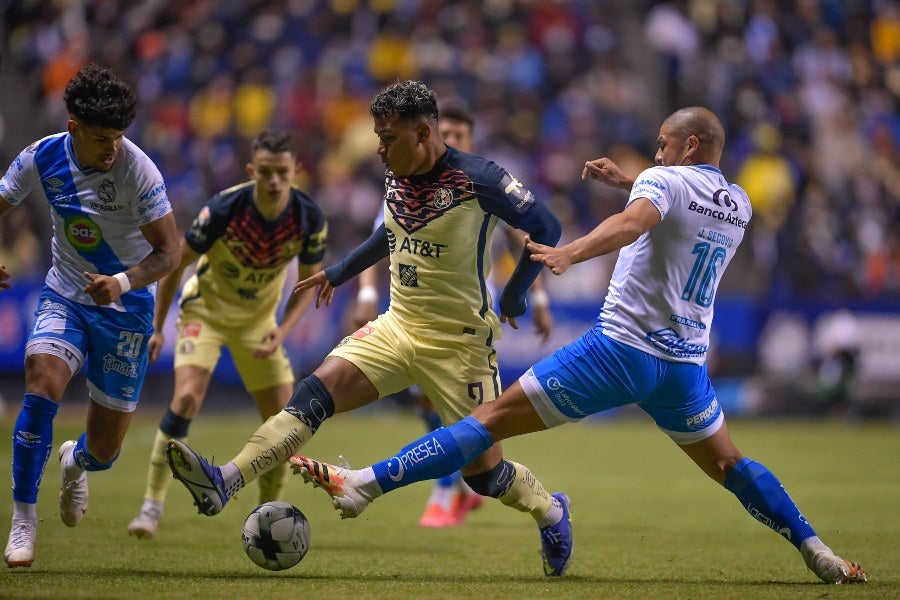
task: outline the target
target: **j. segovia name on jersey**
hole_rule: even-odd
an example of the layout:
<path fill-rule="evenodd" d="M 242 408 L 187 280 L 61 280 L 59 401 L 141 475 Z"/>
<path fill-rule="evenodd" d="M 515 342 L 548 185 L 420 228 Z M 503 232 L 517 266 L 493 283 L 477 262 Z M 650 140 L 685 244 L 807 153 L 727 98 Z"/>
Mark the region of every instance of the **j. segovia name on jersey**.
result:
<path fill-rule="evenodd" d="M 288 207 L 276 220 L 268 221 L 258 211 L 253 201 L 254 182 L 248 182 L 217 194 L 201 211 L 184 237 L 193 250 L 202 254 L 195 273 L 184 285 L 181 298 L 181 306 L 204 311 L 207 317 L 233 326 L 254 321 L 277 310 L 284 282 L 287 264 L 297 255 L 301 264 L 315 264 L 322 261 L 326 247 L 327 226 L 324 214 L 311 198 L 298 189 L 292 188 Z"/>

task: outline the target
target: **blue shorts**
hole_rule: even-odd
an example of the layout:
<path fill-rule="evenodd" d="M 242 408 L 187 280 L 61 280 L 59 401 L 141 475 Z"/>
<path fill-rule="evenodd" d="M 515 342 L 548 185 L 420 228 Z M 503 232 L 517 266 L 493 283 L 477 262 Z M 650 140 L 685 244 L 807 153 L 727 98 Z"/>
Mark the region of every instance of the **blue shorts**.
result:
<path fill-rule="evenodd" d="M 46 354 L 57 356 L 68 364 L 72 375 L 78 373 L 87 357 L 87 378 L 90 395 L 95 402 L 117 411 L 131 412 L 135 409 L 141 390 L 149 357 L 147 344 L 153 331 L 152 323 L 153 311 L 131 312 L 120 312 L 110 308 L 85 305 L 73 302 L 45 286 L 41 294 L 35 314 L 35 320 L 26 343 L 25 355 Z"/>
<path fill-rule="evenodd" d="M 725 419 L 704 365 L 664 360 L 610 338 L 594 327 L 580 338 L 561 348 L 529 369 L 519 381 L 541 419 L 549 427 L 580 420 L 587 416 L 612 408 L 634 403 L 651 416 L 660 428 L 679 444 L 690 444 L 710 436 L 720 428 Z"/>

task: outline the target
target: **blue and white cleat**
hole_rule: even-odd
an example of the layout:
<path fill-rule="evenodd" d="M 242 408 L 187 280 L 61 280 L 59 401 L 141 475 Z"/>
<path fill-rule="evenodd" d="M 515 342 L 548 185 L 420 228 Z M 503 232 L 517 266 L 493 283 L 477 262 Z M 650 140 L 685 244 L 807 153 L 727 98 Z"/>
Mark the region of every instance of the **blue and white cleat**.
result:
<path fill-rule="evenodd" d="M 572 559 L 573 543 L 570 508 L 572 503 L 564 493 L 556 493 L 551 495 L 560 502 L 563 510 L 562 519 L 556 524 L 540 528 L 542 548 L 542 555 L 544 572 L 546 576 L 562 576 L 568 568 Z"/>
<path fill-rule="evenodd" d="M 169 441 L 166 450 L 166 459 L 174 477 L 186 487 L 194 499 L 194 503 L 199 513 L 208 516 L 213 516 L 220 513 L 227 501 L 224 483 L 220 468 L 214 466 L 182 442 L 174 439 Z"/>

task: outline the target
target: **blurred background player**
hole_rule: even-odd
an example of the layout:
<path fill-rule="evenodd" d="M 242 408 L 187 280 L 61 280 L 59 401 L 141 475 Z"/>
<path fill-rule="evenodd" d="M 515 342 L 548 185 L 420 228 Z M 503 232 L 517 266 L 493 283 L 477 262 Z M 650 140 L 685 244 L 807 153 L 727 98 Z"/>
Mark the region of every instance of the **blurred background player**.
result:
<path fill-rule="evenodd" d="M 343 517 L 355 517 L 375 498 L 408 484 L 452 472 L 505 438 L 540 431 L 623 405 L 636 403 L 708 476 L 733 493 L 753 517 L 787 539 L 800 552 L 808 568 L 827 583 L 866 582 L 863 568 L 838 556 L 820 540 L 778 480 L 765 466 L 742 455 L 733 443 L 705 365 L 718 283 L 744 237 L 752 212 L 749 199 L 742 188 L 726 181 L 719 167 L 726 134 L 717 116 L 701 106 L 677 110 L 662 123 L 657 139 L 656 165 L 632 179 L 607 157 L 587 162 L 582 174 L 631 191 L 625 210 L 604 220 L 588 234 L 558 248 L 528 241 L 532 260 L 541 262 L 559 276 L 573 264 L 620 250 L 615 269 L 598 322 L 581 337 L 538 362 L 494 401 L 477 406 L 470 417 L 412 442 L 389 459 L 362 470 L 351 470 L 296 456 L 290 460 L 305 477 L 324 488 Z M 423 453 L 421 447 L 440 448 L 441 452 Z"/>
<path fill-rule="evenodd" d="M 90 63 L 75 74 L 65 89 L 64 100 L 69 116 L 66 132 L 44 137 L 21 152 L 0 183 L 0 216 L 16 206 L 34 190 L 40 189 L 53 210 L 52 264 L 45 281 L 25 349 L 25 397 L 13 431 L 13 523 L 4 555 L 8 567 L 32 566 L 38 520 L 36 506 L 39 484 L 52 448 L 53 421 L 68 382 L 88 360 L 87 383 L 90 397 L 85 432 L 75 441 L 65 441 L 59 448 L 61 476 L 59 511 L 63 523 L 72 528 L 80 522 L 88 506 L 87 472 L 109 469 L 117 457 L 139 398 L 146 370 L 154 304 L 155 282 L 176 267 L 178 247 L 177 229 L 162 176 L 150 159 L 123 134 L 135 118 L 135 93 L 111 71 Z M 6 281 L 11 274 L 0 268 L 0 280 Z"/>
<path fill-rule="evenodd" d="M 168 409 L 162 418 L 152 448 L 144 502 L 138 516 L 126 527 L 131 535 L 152 538 L 157 530 L 171 476 L 165 462 L 165 448 L 169 438 L 185 439 L 193 416 L 200 410 L 223 346 L 228 347 L 247 391 L 253 397 L 264 420 L 282 410 L 291 395 L 295 377 L 282 343 L 311 303 L 312 291 L 290 295 L 279 324 L 276 318 L 289 262 L 297 256 L 299 281 L 321 270 L 326 243 L 327 222 L 317 203 L 293 185 L 299 167 L 294 140 L 285 131 L 267 130 L 254 139 L 246 171 L 251 180 L 216 194 L 200 212 L 181 242 L 182 258 L 177 268 L 160 282 L 159 300 L 154 316 L 155 333 L 150 339 L 150 361 L 156 361 L 164 342 L 162 329 L 185 268 L 200 259 L 199 266 L 182 288 L 175 358 L 175 390 Z M 278 499 L 287 472 L 285 464 L 259 478 L 259 503 Z"/>
<path fill-rule="evenodd" d="M 479 508 L 483 503 L 483 497 L 470 489 L 458 471 L 451 475 L 437 479 L 419 522 L 419 526 L 437 528 L 458 525 L 463 522 L 470 511 Z M 439 133 L 446 144 L 467 153 L 473 152 L 474 118 L 469 110 L 460 104 L 446 104 L 440 108 L 438 124 Z M 358 329 L 376 318 L 379 313 L 378 269 L 377 265 L 364 270 L 359 277 L 359 290 L 353 314 L 353 325 Z M 553 322 L 549 307 L 549 300 L 540 274 L 530 288 L 529 303 L 530 317 L 542 341 L 546 342 L 552 332 Z M 433 404 L 418 386 L 412 386 L 409 390 L 417 405 L 417 411 L 431 432 L 442 425 L 440 416 Z M 515 261 L 524 249 L 522 234 L 502 222 L 499 226 L 504 234 L 506 245 L 504 255 L 511 255 Z M 497 263 L 495 259 L 495 269 L 487 282 L 494 296 Z M 381 211 L 376 218 L 374 228 L 378 228 L 383 222 L 384 215 Z"/>
<path fill-rule="evenodd" d="M 387 312 L 343 340 L 308 377 L 301 380 L 286 408 L 259 427 L 235 458 L 220 467 L 213 466 L 181 441 L 169 441 L 166 457 L 174 476 L 186 486 L 201 514 L 216 515 L 240 488 L 297 452 L 330 416 L 370 404 L 379 398 L 418 384 L 435 403 L 444 422 L 457 422 L 480 403 L 491 403 L 501 390 L 493 340 L 500 335 L 502 321 L 518 329 L 517 319 L 526 309 L 526 293 L 542 266 L 523 253 L 499 300 L 499 320 L 485 282 L 490 269 L 490 241 L 500 218 L 551 245 L 557 242 L 560 232 L 559 221 L 532 193 L 497 164 L 447 146 L 438 133 L 438 110 L 434 92 L 418 81 L 407 81 L 390 85 L 377 94 L 369 107 L 378 141 L 377 152 L 385 166 L 384 223 L 346 259 L 297 284 L 295 292 L 318 287 L 317 306 L 331 302 L 335 288 L 390 255 L 391 301 Z M 568 503 L 564 495 L 551 496 L 526 466 L 504 461 L 503 493 L 498 493 L 497 472 L 470 478 L 464 469 L 467 483 L 480 494 L 499 498 L 504 504 L 532 515 L 539 527 L 544 547 L 565 548 L 566 541 L 552 535 L 559 524 L 568 522 Z M 503 451 L 499 445 L 485 452 L 484 460 L 497 460 Z M 483 461 L 474 460 L 470 473 L 483 473 Z"/>

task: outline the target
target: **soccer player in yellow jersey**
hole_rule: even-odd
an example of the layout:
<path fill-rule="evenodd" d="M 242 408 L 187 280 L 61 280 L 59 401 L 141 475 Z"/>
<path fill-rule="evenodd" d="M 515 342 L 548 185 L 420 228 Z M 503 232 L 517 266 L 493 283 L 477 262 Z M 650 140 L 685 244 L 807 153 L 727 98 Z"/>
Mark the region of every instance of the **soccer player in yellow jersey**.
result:
<path fill-rule="evenodd" d="M 462 478 L 461 472 L 457 471 L 452 474 L 436 480 L 424 511 L 418 522 L 421 527 L 440 528 L 459 525 L 464 522 L 469 512 L 480 507 L 484 498 L 470 489 Z M 470 154 L 474 148 L 473 134 L 475 121 L 470 111 L 460 104 L 449 103 L 440 107 L 439 133 L 447 145 Z M 359 276 L 359 292 L 353 314 L 354 325 L 358 328 L 375 319 L 379 313 L 378 294 L 378 265 L 365 269 Z M 552 331 L 553 322 L 549 307 L 549 300 L 540 274 L 530 287 L 529 302 L 532 322 L 542 341 L 546 342 Z M 418 385 L 409 390 L 416 400 L 418 413 L 431 431 L 442 425 L 440 414 Z M 516 257 L 521 254 L 524 244 L 521 234 L 512 228 L 501 224 L 508 250 Z M 383 213 L 376 220 L 376 226 L 383 222 Z"/>
<path fill-rule="evenodd" d="M 446 145 L 438 131 L 438 109 L 433 91 L 417 81 L 392 84 L 376 96 L 370 107 L 378 142 L 378 154 L 385 165 L 384 222 L 371 237 L 341 262 L 297 284 L 295 292 L 318 287 L 317 305 L 330 302 L 335 288 L 389 254 L 391 281 L 389 310 L 345 339 L 312 374 L 300 382 L 287 406 L 257 430 L 234 459 L 216 468 L 183 443 L 174 440 L 168 444 L 167 459 L 175 477 L 187 487 L 201 513 L 215 516 L 237 490 L 298 452 L 326 418 L 373 402 L 378 398 L 418 383 L 437 407 L 444 423 L 456 423 L 480 404 L 493 401 L 501 392 L 493 342 L 500 334 L 501 321 L 517 328 L 516 318 L 526 312 L 526 292 L 542 267 L 524 251 L 499 300 L 500 317 L 494 312 L 486 281 L 490 268 L 490 241 L 500 218 L 550 247 L 559 240 L 560 222 L 523 185 L 498 165 Z M 543 549 L 567 563 L 571 552 L 568 499 L 563 493 L 551 495 L 525 466 L 502 459 L 502 448 L 496 444 L 462 469 L 467 484 L 481 495 L 499 498 L 504 504 L 532 515 L 540 529 Z M 426 453 L 443 451 L 432 445 L 421 450 Z M 564 568 L 553 568 L 546 574 L 561 575 Z"/>
<path fill-rule="evenodd" d="M 290 398 L 294 383 L 293 373 L 282 343 L 312 301 L 312 292 L 291 295 L 279 324 L 276 317 L 289 262 L 297 256 L 299 280 L 321 271 L 328 227 L 322 211 L 311 198 L 292 185 L 299 167 L 293 140 L 286 132 L 271 130 L 261 133 L 251 144 L 251 162 L 245 166 L 251 181 L 220 192 L 201 210 L 182 241 L 182 258 L 178 268 L 161 282 L 153 323 L 156 330 L 149 342 L 152 361 L 158 357 L 163 341 L 162 327 L 185 268 L 200 259 L 195 273 L 182 287 L 175 360 L 175 389 L 169 408 L 162 419 L 151 452 L 145 498 L 139 514 L 127 527 L 129 534 L 152 539 L 158 527 L 170 478 L 165 462 L 165 447 L 169 439 L 185 439 L 193 416 L 200 410 L 223 345 L 228 347 L 247 391 L 253 396 L 263 420 L 279 412 Z M 285 465 L 260 477 L 259 501 L 277 500 L 287 472 Z"/>

